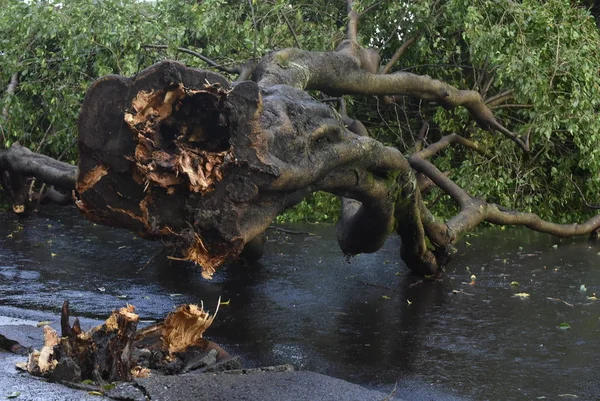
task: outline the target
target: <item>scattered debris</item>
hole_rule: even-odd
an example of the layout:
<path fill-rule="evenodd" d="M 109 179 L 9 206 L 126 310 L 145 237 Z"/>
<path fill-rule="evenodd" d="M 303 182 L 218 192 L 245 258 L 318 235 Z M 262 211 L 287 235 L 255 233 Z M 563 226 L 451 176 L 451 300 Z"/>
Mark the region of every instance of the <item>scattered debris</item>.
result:
<path fill-rule="evenodd" d="M 557 302 L 561 302 L 570 307 L 573 307 L 573 304 L 567 302 L 559 298 L 547 297 L 547 299 L 553 301 Z"/>
<path fill-rule="evenodd" d="M 474 296 L 474 294 L 468 293 L 462 290 L 462 289 L 460 290 L 456 290 L 456 289 L 452 291 L 452 294 L 461 294 L 469 296 Z"/>

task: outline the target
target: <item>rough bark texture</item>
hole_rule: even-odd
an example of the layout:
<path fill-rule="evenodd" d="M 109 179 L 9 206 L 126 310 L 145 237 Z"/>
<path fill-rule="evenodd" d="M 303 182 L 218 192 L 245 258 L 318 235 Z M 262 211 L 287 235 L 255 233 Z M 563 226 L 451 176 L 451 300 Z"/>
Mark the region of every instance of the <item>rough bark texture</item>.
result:
<path fill-rule="evenodd" d="M 396 149 L 386 147 L 371 138 L 355 134 L 346 128 L 340 117 L 328 106 L 313 99 L 302 90 L 286 85 L 270 85 L 262 87 L 252 82 L 241 83 L 232 88 L 218 75 L 188 68 L 175 62 L 163 62 L 146 70 L 133 80 L 117 77 L 107 77 L 95 83 L 89 90 L 83 105 L 79 123 L 81 160 L 77 189 L 77 205 L 88 218 L 99 223 L 128 228 L 147 238 L 161 238 L 163 242 L 175 244 L 180 250 L 178 258 L 195 261 L 202 267 L 205 277 L 210 277 L 217 266 L 241 253 L 245 245 L 264 231 L 276 215 L 297 202 L 313 190 L 325 190 L 362 202 L 350 213 L 346 212 L 340 226 L 340 245 L 346 254 L 376 251 L 395 228 L 396 198 L 401 196 L 406 207 L 400 209 L 410 220 L 401 219 L 398 231 L 405 239 L 405 250 L 415 248 L 419 256 L 410 263 L 416 270 L 431 274 L 436 270 L 435 261 L 426 248 L 415 205 L 414 177 L 407 162 Z M 423 256 L 427 262 L 420 266 Z"/>
<path fill-rule="evenodd" d="M 48 200 L 55 203 L 64 204 L 70 202 L 71 194 L 75 187 L 78 170 L 76 166 L 61 162 L 44 155 L 35 153 L 15 142 L 8 150 L 0 151 L 0 182 L 12 201 L 13 205 L 13 211 L 18 214 L 22 214 L 44 200 Z M 34 180 L 46 184 L 39 192 L 35 192 Z"/>

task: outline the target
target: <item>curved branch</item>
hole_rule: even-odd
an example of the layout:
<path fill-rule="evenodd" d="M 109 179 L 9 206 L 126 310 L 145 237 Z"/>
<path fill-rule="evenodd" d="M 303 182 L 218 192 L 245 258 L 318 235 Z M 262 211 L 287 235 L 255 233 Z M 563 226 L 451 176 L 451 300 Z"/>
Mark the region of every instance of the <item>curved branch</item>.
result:
<path fill-rule="evenodd" d="M 259 65 L 255 74 L 255 79 L 262 88 L 279 84 L 286 84 L 306 90 L 319 90 L 333 96 L 348 95 L 372 95 L 376 96 L 397 95 L 406 95 L 437 103 L 446 108 L 465 107 L 480 126 L 488 130 L 497 130 L 516 143 L 525 151 L 529 152 L 529 139 L 523 140 L 499 123 L 478 92 L 470 90 L 460 90 L 444 82 L 424 76 L 403 72 L 387 75 L 376 74 L 365 71 L 364 67 L 368 49 L 362 49 L 358 59 L 345 53 L 327 53 L 311 52 L 294 49 L 285 49 L 266 56 Z"/>
<path fill-rule="evenodd" d="M 513 97 L 514 91 L 513 89 L 510 89 L 490 97 L 485 100 L 485 102 L 488 107 L 492 107 L 497 105 Z"/>
<path fill-rule="evenodd" d="M 386 1 L 387 0 L 378 0 L 376 1 L 370 5 L 364 8 L 362 12 L 359 14 L 359 18 L 363 16 L 380 5 Z"/>
<path fill-rule="evenodd" d="M 578 191 L 583 201 L 583 202 L 586 206 L 587 207 L 593 210 L 600 210 L 600 205 L 598 205 L 590 204 L 587 200 L 581 189 L 577 184 L 572 178 L 573 177 L 569 177 L 570 181 L 571 181 Z"/>
<path fill-rule="evenodd" d="M 532 230 L 553 235 L 560 237 L 566 237 L 587 235 L 600 227 L 600 215 L 595 216 L 582 223 L 566 224 L 559 224 L 543 220 L 537 214 L 524 212 L 519 212 L 505 209 L 495 204 L 487 204 L 486 207 L 484 220 L 492 224 L 505 225 L 522 225 Z"/>
<path fill-rule="evenodd" d="M 202 54 L 186 48 L 179 47 L 175 49 L 179 52 L 188 54 L 198 58 L 205 62 L 210 66 L 220 71 L 232 74 L 240 74 L 242 71 L 239 66 L 233 67 L 226 67 L 219 64 L 213 60 L 203 55 Z M 169 48 L 167 45 L 159 45 L 145 44 L 141 46 L 145 48 L 165 50 Z"/>
<path fill-rule="evenodd" d="M 440 224 L 425 207 L 421 208 L 421 212 L 427 234 L 436 244 L 443 246 L 457 242 L 461 235 L 474 228 L 484 221 L 494 224 L 507 225 L 523 225 L 533 230 L 562 237 L 586 235 L 600 227 L 600 215 L 595 216 L 581 224 L 558 224 L 542 220 L 537 214 L 512 211 L 471 196 L 426 159 L 447 147 L 452 143 L 458 143 L 480 154 L 485 156 L 485 150 L 478 145 L 456 134 L 452 134 L 444 137 L 439 141 L 414 154 L 408 159 L 412 168 L 428 177 L 439 187 L 456 201 L 461 209 L 459 213 L 448 221 L 445 225 Z"/>

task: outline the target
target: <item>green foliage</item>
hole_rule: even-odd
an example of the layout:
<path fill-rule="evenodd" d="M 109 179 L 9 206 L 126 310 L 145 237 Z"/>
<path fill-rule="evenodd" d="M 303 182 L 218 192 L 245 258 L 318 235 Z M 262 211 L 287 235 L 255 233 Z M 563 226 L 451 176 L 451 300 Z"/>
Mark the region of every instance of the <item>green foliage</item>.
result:
<path fill-rule="evenodd" d="M 511 89 L 515 92 L 504 103 L 518 106 L 496 105 L 493 110 L 499 120 L 512 131 L 521 136 L 531 135 L 532 151 L 528 156 L 499 133 L 488 133 L 476 127 L 464 109 L 446 110 L 407 100 L 401 106 L 382 112 L 385 124 L 373 124 L 372 131 L 382 139 L 410 152 L 423 119 L 430 123 L 428 141 L 432 142 L 449 133 L 459 133 L 488 147 L 490 158 L 484 158 L 458 148 L 446 151 L 434 160 L 443 170 L 452 172 L 451 177 L 470 193 L 511 208 L 536 212 L 547 218 L 563 221 L 579 220 L 591 211 L 586 209 L 574 182 L 582 189 L 587 199 L 595 199 L 600 190 L 600 120 L 597 116 L 600 99 L 600 36 L 594 20 L 585 8 L 566 0 L 529 0 L 521 2 L 486 0 L 453 0 L 445 2 L 418 1 L 409 5 L 415 22 L 403 37 L 418 33 L 419 39 L 400 62 L 400 69 L 433 76 L 460 88 L 478 90 L 487 98 Z M 390 41 L 383 53 L 388 58 L 403 40 Z M 437 213 L 448 214 L 450 210 L 447 202 L 438 202 Z M 386 37 L 392 33 L 388 30 L 380 36 Z"/>
<path fill-rule="evenodd" d="M 19 73 L 19 85 L 15 96 L 3 96 L 0 106 L 7 111 L 7 119 L 2 122 L 2 146 L 7 147 L 17 141 L 30 148 L 55 157 L 62 157 L 74 162 L 77 156 L 75 148 L 77 115 L 86 89 L 96 77 L 113 73 L 131 75 L 137 72 L 144 60 L 139 44 L 146 42 L 154 42 L 158 35 L 158 30 L 153 21 L 144 15 L 149 6 L 133 1 L 113 1 L 69 0 L 59 7 L 47 1 L 34 1 L 26 3 L 20 0 L 6 0 L 0 10 L 0 35 L 3 53 L 0 57 L 0 77 L 2 82 L 8 82 L 12 74 Z"/>
<path fill-rule="evenodd" d="M 450 149 L 433 160 L 442 168 L 452 172 L 452 178 L 469 192 L 508 207 L 541 213 L 545 217 L 569 220 L 582 217 L 581 198 L 571 180 L 577 183 L 592 201 L 600 191 L 600 120 L 597 116 L 600 98 L 600 38 L 596 24 L 585 8 L 569 0 L 526 0 L 521 2 L 489 0 L 457 0 L 441 1 L 422 0 L 413 2 L 385 1 L 361 17 L 359 37 L 363 44 L 379 47 L 385 62 L 410 35 L 420 37 L 398 63 L 395 69 L 430 75 L 460 88 L 480 90 L 487 97 L 512 89 L 514 96 L 505 102 L 525 107 L 495 107 L 498 119 L 519 136 L 531 133 L 533 151 L 526 156 L 501 134 L 485 132 L 476 127 L 464 109 L 447 111 L 414 99 L 402 99 L 397 106 L 386 107 L 373 98 L 356 98 L 348 102 L 350 113 L 365 123 L 373 136 L 408 153 L 412 150 L 423 120 L 429 121 L 428 142 L 455 131 L 489 148 L 490 160 L 459 148 Z M 112 73 L 130 76 L 163 58 L 178 59 L 189 65 L 206 68 L 202 60 L 176 51 L 177 47 L 190 48 L 225 65 L 257 58 L 274 49 L 296 46 L 311 50 L 333 50 L 345 32 L 345 1 L 321 0 L 311 2 L 215 0 L 139 2 L 135 0 L 66 0 L 61 3 L 44 0 L 4 0 L 0 9 L 0 111 L 8 117 L 0 116 L 0 149 L 19 141 L 33 150 L 76 163 L 76 120 L 86 88 L 98 77 Z M 281 218 L 289 220 L 312 220 L 330 219 L 338 202 L 331 197 L 317 193 Z M 19 85 L 14 97 L 3 92 L 13 73 L 19 73 Z M 454 209 L 444 197 L 436 206 L 437 213 L 448 214 Z M 167 45 L 168 50 L 145 49 L 144 44 Z M 356 1 L 362 10 L 374 1 Z M 494 77 L 489 87 L 484 83 Z"/>
<path fill-rule="evenodd" d="M 277 222 L 331 222 L 335 221 L 339 218 L 340 208 L 340 199 L 331 194 L 319 191 L 312 194 L 307 198 L 293 208 L 288 210 L 277 217 Z"/>

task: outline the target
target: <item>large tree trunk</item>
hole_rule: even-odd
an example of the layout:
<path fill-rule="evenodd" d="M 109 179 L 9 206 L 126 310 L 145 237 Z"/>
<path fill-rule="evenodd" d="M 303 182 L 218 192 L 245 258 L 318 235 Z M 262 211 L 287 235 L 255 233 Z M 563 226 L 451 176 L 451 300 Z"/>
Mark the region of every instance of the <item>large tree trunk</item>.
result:
<path fill-rule="evenodd" d="M 397 150 L 389 148 L 370 138 L 357 135 L 348 130 L 334 110 L 312 98 L 303 91 L 286 85 L 270 86 L 262 89 L 254 82 L 244 82 L 232 87 L 219 75 L 189 68 L 168 60 L 149 68 L 133 79 L 111 76 L 97 81 L 90 89 L 83 104 L 79 122 L 80 161 L 76 204 L 89 219 L 99 223 L 128 228 L 147 238 L 159 238 L 181 251 L 175 257 L 196 262 L 202 267 L 204 276 L 210 277 L 217 266 L 241 253 L 245 245 L 263 232 L 276 215 L 319 188 L 362 201 L 359 211 L 341 225 L 340 243 L 347 254 L 378 250 L 387 235 L 394 230 L 395 197 L 399 194 L 413 200 L 415 195 L 398 189 L 397 177 L 403 187 L 414 188 L 414 177 L 407 162 Z M 415 202 L 409 201 L 400 209 L 412 219 L 401 224 L 412 227 L 420 226 L 413 213 Z M 411 230 L 406 243 L 413 247 L 411 238 L 421 238 Z M 418 253 L 427 253 L 424 241 L 420 241 Z M 436 269 L 434 263 L 424 271 L 430 275 Z"/>

